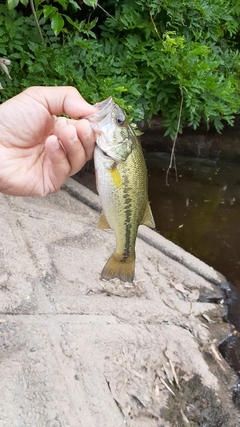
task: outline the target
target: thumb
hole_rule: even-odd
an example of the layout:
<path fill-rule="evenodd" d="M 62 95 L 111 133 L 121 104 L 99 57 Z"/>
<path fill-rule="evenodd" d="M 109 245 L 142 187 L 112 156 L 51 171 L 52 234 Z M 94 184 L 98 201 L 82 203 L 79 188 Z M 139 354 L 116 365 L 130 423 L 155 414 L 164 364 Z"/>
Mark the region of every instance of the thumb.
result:
<path fill-rule="evenodd" d="M 86 101 L 80 94 L 76 88 L 69 86 L 62 86 L 58 87 L 53 86 L 51 87 L 30 87 L 24 92 L 28 92 L 28 95 L 35 99 L 43 105 L 49 111 L 51 115 L 60 115 L 65 114 L 73 118 L 79 118 L 88 115 L 93 114 L 97 109 Z"/>

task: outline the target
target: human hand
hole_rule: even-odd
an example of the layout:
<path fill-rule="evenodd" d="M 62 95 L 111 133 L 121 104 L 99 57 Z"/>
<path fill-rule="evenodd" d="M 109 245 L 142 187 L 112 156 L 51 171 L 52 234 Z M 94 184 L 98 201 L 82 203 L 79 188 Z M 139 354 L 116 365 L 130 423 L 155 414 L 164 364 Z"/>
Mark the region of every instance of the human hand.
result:
<path fill-rule="evenodd" d="M 95 136 L 87 120 L 75 120 L 64 117 L 56 117 L 55 115 L 65 114 L 75 119 L 95 113 L 96 109 L 85 101 L 74 87 L 31 87 L 0 105 L 0 192 L 11 195 L 26 196 L 34 195 L 41 196 L 57 191 L 68 176 L 75 174 L 83 167 L 86 161 L 92 158 L 95 141 Z"/>

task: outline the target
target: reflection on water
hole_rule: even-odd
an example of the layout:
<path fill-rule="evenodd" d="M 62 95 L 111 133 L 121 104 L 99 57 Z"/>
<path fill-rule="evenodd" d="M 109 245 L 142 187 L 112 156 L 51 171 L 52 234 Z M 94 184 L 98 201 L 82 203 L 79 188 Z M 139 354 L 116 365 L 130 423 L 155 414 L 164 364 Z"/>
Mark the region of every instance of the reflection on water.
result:
<path fill-rule="evenodd" d="M 166 171 L 168 167 L 170 158 L 169 154 L 153 153 L 146 153 L 149 176 L 149 197 L 157 229 L 161 234 L 219 271 L 227 277 L 234 284 L 240 286 L 240 228 L 239 224 L 240 212 L 240 166 L 222 161 L 215 161 L 198 158 L 189 158 L 177 156 L 177 165 L 178 179 L 176 183 L 175 171 L 171 170 L 168 187 L 166 183 Z"/>

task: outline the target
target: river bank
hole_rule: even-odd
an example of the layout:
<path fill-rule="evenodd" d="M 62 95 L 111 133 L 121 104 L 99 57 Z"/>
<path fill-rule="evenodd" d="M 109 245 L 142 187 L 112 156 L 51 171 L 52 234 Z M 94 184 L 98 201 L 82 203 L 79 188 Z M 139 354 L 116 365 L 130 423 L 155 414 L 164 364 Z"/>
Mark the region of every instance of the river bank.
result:
<path fill-rule="evenodd" d="M 58 427 L 113 427 L 117 426 L 138 427 L 180 426 L 237 427 L 239 415 L 232 401 L 231 392 L 235 383 L 235 377 L 229 366 L 218 352 L 217 345 L 230 331 L 229 325 L 223 321 L 222 290 L 212 282 L 225 286 L 225 279 L 214 270 L 154 232 L 143 227 L 137 242 L 136 280 L 133 285 L 101 281 L 100 272 L 114 245 L 113 233 L 96 230 L 100 207 L 97 195 L 72 180 L 68 180 L 58 193 L 44 198 L 17 198 L 1 195 L 0 214 L 1 252 L 0 309 L 0 427 L 20 425 Z M 175 260 L 166 254 L 175 252 Z"/>
<path fill-rule="evenodd" d="M 178 134 L 177 141 L 175 148 L 175 154 L 180 156 L 201 158 L 215 160 L 217 163 L 220 159 L 238 164 L 240 161 L 240 115 L 235 117 L 234 126 L 225 125 L 223 130 L 220 135 L 212 126 L 209 130 L 204 122 L 195 130 L 190 127 L 185 127 L 182 134 Z M 142 147 L 148 152 L 152 152 L 171 153 L 173 142 L 169 137 L 164 135 L 166 129 L 163 126 L 163 121 L 161 116 L 153 116 L 150 126 L 143 123 L 139 123 L 139 128 L 143 133 L 141 136 Z"/>

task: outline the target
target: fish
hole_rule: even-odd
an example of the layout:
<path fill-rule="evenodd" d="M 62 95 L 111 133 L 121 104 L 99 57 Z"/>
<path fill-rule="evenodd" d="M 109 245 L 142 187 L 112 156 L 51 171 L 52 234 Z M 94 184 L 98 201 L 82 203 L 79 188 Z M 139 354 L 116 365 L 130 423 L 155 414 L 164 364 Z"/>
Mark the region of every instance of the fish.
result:
<path fill-rule="evenodd" d="M 107 280 L 117 278 L 125 282 L 133 282 L 135 273 L 135 245 L 139 225 L 142 224 L 154 229 L 155 224 L 148 198 L 148 180 L 146 164 L 140 142 L 133 129 L 130 125 L 123 110 L 110 97 L 105 100 L 96 104 L 97 112 L 90 116 L 84 117 L 89 120 L 90 124 L 96 135 L 96 143 L 94 151 L 94 161 L 96 180 L 96 185 L 103 211 L 99 219 L 97 227 L 102 230 L 111 229 L 115 232 L 116 246 L 115 250 L 106 263 L 101 273 L 101 278 Z"/>

